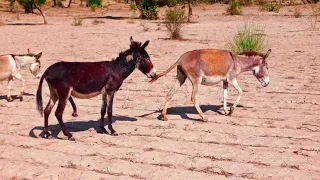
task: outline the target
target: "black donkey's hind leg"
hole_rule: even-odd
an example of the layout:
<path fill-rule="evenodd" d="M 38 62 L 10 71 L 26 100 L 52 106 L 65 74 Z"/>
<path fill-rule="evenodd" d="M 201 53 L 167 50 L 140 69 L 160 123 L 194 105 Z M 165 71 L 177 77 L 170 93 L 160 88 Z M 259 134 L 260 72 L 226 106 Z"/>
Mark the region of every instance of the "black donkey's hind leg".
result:
<path fill-rule="evenodd" d="M 77 112 L 77 108 L 74 101 L 72 97 L 70 95 L 69 100 L 70 104 L 71 103 L 73 110 L 72 116 L 75 117 L 79 116 L 78 115 Z"/>

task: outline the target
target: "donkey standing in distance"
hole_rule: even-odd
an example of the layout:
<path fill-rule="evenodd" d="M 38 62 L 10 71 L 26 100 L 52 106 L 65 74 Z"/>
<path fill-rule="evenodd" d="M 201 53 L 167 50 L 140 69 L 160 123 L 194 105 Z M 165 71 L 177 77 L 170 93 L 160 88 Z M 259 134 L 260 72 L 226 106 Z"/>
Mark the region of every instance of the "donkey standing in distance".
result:
<path fill-rule="evenodd" d="M 146 50 L 145 49 L 149 43 L 147 40 L 142 46 L 140 42 L 133 41 L 132 37 L 130 38 L 131 44 L 129 49 L 119 54 L 119 57 L 111 61 L 89 62 L 59 62 L 52 65 L 45 71 L 40 81 L 37 93 L 37 106 L 38 110 L 41 114 L 44 113 L 44 133 L 47 138 L 51 136 L 51 134 L 48 129 L 48 118 L 53 107 L 57 100 L 59 101 L 55 115 L 64 134 L 70 140 L 74 140 L 71 133 L 66 130 L 62 118 L 63 113 L 68 99 L 72 99 L 71 96 L 84 99 L 88 99 L 98 95 L 102 94 L 101 120 L 100 127 L 103 133 L 109 134 L 104 127 L 104 118 L 107 107 L 108 123 L 108 128 L 111 132 L 111 135 L 117 135 L 112 126 L 112 111 L 114 95 L 119 89 L 126 78 L 137 68 L 148 77 L 151 78 L 155 76 L 155 69 Z M 42 85 L 44 78 L 47 82 L 50 90 L 50 99 L 46 107 L 43 112 L 42 99 Z"/>
<path fill-rule="evenodd" d="M 11 102 L 13 99 L 11 96 L 11 92 L 12 82 L 14 78 L 20 80 L 22 84 L 19 99 L 20 97 L 20 101 L 23 101 L 24 90 L 25 86 L 25 81 L 20 72 L 23 67 L 30 66 L 30 71 L 36 78 L 40 78 L 41 76 L 40 69 L 41 65 L 40 60 L 39 60 L 42 55 L 42 51 L 38 54 L 36 54 L 30 53 L 29 48 L 28 50 L 28 54 L 19 54 L 21 55 L 14 54 L 0 55 L 0 81 L 8 80 L 8 86 L 7 101 Z"/>
<path fill-rule="evenodd" d="M 230 83 L 239 93 L 237 98 L 230 110 L 228 115 L 231 115 L 234 111 L 242 95 L 242 90 L 239 86 L 236 79 L 240 73 L 252 70 L 253 74 L 261 83 L 264 88 L 269 85 L 268 66 L 266 59 L 271 51 L 271 49 L 264 55 L 254 51 L 244 52 L 239 55 L 235 55 L 228 51 L 213 49 L 204 49 L 200 50 L 195 50 L 187 52 L 181 56 L 177 62 L 172 65 L 169 69 L 162 73 L 155 76 L 150 82 L 154 82 L 159 78 L 165 75 L 175 67 L 177 66 L 177 82 L 170 92 L 168 93 L 164 107 L 162 111 L 162 119 L 167 121 L 167 110 L 169 102 L 175 93 L 188 77 L 193 86 L 193 90 L 191 100 L 200 116 L 203 121 L 207 121 L 207 119 L 199 106 L 197 95 L 200 84 L 209 86 L 217 84 L 222 81 L 223 83 L 223 106 L 225 114 L 227 115 L 227 104 L 228 84 Z"/>

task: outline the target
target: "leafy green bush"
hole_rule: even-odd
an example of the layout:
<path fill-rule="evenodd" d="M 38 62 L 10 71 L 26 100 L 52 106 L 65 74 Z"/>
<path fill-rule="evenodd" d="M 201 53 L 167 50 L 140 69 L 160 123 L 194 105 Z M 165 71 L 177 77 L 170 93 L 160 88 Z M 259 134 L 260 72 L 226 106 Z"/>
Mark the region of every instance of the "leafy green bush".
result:
<path fill-rule="evenodd" d="M 228 41 L 227 45 L 227 49 L 234 53 L 239 53 L 252 50 L 254 51 L 261 52 L 265 50 L 266 43 L 265 32 L 265 27 L 252 24 L 253 23 L 247 23 L 242 26 L 239 26 L 237 31 L 238 31 L 236 35 L 230 40 Z"/>
<path fill-rule="evenodd" d="M 88 6 L 96 8 L 97 7 L 101 7 L 102 5 L 102 0 L 87 0 L 87 2 Z"/>
<path fill-rule="evenodd" d="M 142 8 L 142 17 L 143 19 L 147 19 L 154 20 L 158 18 L 157 14 L 157 10 L 156 1 L 154 0 L 142 0 L 141 4 Z"/>
<path fill-rule="evenodd" d="M 281 7 L 281 5 L 273 3 L 266 3 L 262 5 L 262 9 L 266 11 L 273 12 L 279 12 L 279 11 Z"/>
<path fill-rule="evenodd" d="M 170 8 L 170 9 L 166 11 L 165 19 L 166 21 L 166 27 L 169 32 L 172 39 L 181 39 L 181 29 L 183 24 L 186 20 L 185 11 L 182 9 L 175 7 L 174 8 Z"/>
<path fill-rule="evenodd" d="M 239 2 L 235 0 L 234 2 L 233 0 L 227 10 L 227 14 L 232 15 L 241 15 L 242 13 L 242 8 Z"/>

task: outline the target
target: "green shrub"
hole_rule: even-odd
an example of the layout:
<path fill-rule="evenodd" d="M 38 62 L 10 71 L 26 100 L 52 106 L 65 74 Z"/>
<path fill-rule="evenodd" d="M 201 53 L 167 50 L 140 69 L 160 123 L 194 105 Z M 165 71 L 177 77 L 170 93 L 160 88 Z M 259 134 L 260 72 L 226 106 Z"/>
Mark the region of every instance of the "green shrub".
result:
<path fill-rule="evenodd" d="M 102 5 L 102 0 L 87 0 L 88 7 L 89 6 L 94 8 L 98 7 L 101 7 Z"/>
<path fill-rule="evenodd" d="M 227 10 L 227 14 L 232 15 L 241 15 L 242 13 L 242 8 L 239 2 L 237 1 L 232 1 L 230 4 L 230 5 Z"/>
<path fill-rule="evenodd" d="M 165 17 L 166 23 L 166 27 L 169 32 L 172 39 L 181 39 L 181 29 L 183 24 L 186 20 L 185 10 L 175 7 L 174 8 L 170 8 L 170 9 L 166 11 Z"/>
<path fill-rule="evenodd" d="M 142 0 L 141 4 L 142 8 L 142 17 L 143 19 L 147 19 L 154 20 L 158 18 L 157 14 L 157 10 L 156 1 L 154 0 Z"/>
<path fill-rule="evenodd" d="M 281 7 L 281 5 L 273 3 L 266 3 L 262 5 L 262 9 L 266 11 L 273 12 L 279 12 L 279 11 Z"/>
<path fill-rule="evenodd" d="M 237 31 L 238 31 L 236 35 L 230 40 L 228 41 L 227 45 L 227 49 L 234 53 L 239 53 L 252 50 L 254 51 L 261 52 L 265 50 L 266 43 L 265 32 L 264 28 L 265 27 L 256 25 L 249 23 L 247 23 L 242 26 L 239 26 Z"/>

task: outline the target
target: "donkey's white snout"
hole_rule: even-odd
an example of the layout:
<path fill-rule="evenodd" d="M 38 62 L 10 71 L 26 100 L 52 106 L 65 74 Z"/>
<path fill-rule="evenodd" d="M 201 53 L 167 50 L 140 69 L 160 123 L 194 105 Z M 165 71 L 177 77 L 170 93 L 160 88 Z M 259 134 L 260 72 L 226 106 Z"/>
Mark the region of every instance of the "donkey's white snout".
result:
<path fill-rule="evenodd" d="M 148 78 L 153 78 L 156 74 L 156 69 L 154 68 L 152 68 L 149 73 L 146 74 Z"/>
<path fill-rule="evenodd" d="M 42 74 L 40 73 L 39 72 L 36 76 L 36 78 L 39 78 L 37 79 L 41 78 Z"/>

